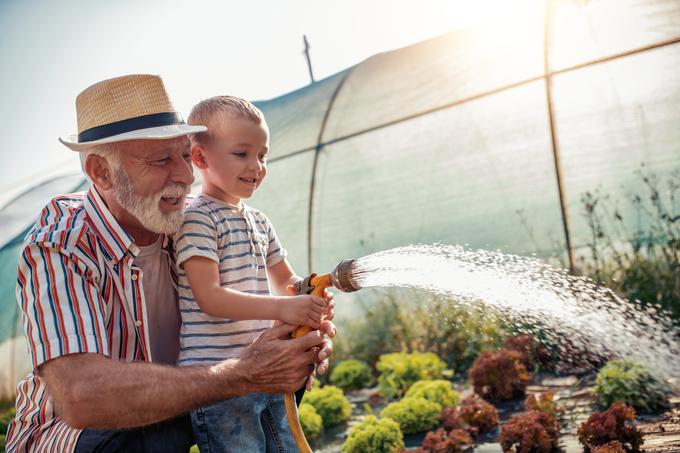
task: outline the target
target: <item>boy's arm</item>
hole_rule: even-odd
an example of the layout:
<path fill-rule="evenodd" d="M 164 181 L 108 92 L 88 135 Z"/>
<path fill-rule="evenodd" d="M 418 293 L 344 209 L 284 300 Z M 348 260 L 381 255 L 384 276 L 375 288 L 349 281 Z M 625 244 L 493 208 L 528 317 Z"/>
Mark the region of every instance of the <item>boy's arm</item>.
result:
<path fill-rule="evenodd" d="M 212 316 L 237 320 L 281 320 L 294 324 L 305 324 L 315 328 L 319 327 L 325 304 L 322 298 L 308 295 L 289 297 L 249 294 L 220 286 L 219 269 L 216 262 L 208 258 L 200 256 L 194 256 L 184 261 L 183 266 L 188 278 L 195 299 L 202 311 Z"/>
<path fill-rule="evenodd" d="M 272 266 L 268 266 L 267 270 L 270 281 L 274 290 L 278 294 L 290 294 L 288 287 L 303 279 L 295 273 L 288 261 L 285 258 Z"/>

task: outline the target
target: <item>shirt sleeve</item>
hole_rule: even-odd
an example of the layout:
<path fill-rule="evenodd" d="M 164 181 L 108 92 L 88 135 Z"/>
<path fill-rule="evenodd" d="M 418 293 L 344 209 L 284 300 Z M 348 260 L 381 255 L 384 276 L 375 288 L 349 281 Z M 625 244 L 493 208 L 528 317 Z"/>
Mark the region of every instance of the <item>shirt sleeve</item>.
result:
<path fill-rule="evenodd" d="M 176 261 L 176 265 L 181 269 L 184 262 L 188 259 L 195 256 L 199 256 L 207 258 L 219 264 L 219 259 L 217 251 L 217 230 L 213 219 L 209 214 L 196 209 L 190 209 L 185 211 L 183 224 L 174 242 Z"/>
<path fill-rule="evenodd" d="M 267 266 L 272 266 L 284 260 L 287 256 L 287 250 L 283 248 L 282 244 L 279 240 L 272 223 L 271 222 L 268 217 L 265 216 L 267 227 L 268 236 L 269 242 L 267 256 L 266 258 Z"/>
<path fill-rule="evenodd" d="M 111 356 L 106 333 L 104 309 L 105 305 L 97 284 L 94 279 L 92 270 L 88 269 L 66 250 L 54 244 L 48 243 L 28 243 L 24 248 L 19 258 L 16 292 L 17 299 L 22 312 L 29 353 L 35 370 L 38 366 L 47 361 L 64 355 L 76 353 L 98 353 Z"/>

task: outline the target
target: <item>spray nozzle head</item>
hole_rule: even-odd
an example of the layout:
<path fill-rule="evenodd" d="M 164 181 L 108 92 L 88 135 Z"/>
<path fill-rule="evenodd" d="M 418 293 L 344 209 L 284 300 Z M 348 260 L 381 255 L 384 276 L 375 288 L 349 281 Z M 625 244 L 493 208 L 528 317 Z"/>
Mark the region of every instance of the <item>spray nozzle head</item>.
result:
<path fill-rule="evenodd" d="M 361 288 L 357 283 L 353 274 L 356 261 L 353 259 L 346 259 L 339 262 L 336 266 L 330 273 L 330 280 L 334 287 L 344 292 L 351 292 L 359 290 Z"/>

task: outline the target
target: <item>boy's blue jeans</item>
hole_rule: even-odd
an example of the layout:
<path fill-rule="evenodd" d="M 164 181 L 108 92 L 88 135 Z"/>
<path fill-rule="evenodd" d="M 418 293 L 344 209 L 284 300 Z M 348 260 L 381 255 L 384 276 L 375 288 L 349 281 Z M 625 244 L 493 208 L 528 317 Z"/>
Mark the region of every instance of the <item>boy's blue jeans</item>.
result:
<path fill-rule="evenodd" d="M 243 396 L 225 400 L 211 405 L 201 407 L 191 412 L 192 424 L 196 441 L 202 453 L 240 452 L 257 452 L 278 453 L 299 452 L 292 435 L 286 416 L 283 395 L 272 395 L 260 393 L 253 393 Z"/>

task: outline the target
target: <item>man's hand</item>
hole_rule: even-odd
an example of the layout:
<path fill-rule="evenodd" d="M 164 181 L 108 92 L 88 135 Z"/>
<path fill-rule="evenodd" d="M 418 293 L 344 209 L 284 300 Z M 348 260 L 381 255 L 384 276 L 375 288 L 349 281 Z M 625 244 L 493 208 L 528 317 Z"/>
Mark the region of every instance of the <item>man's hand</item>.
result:
<path fill-rule="evenodd" d="M 329 366 L 329 359 L 333 351 L 333 344 L 331 339 L 324 339 L 321 349 L 319 350 L 318 361 L 316 368 L 316 371 L 321 375 L 325 374 Z M 325 333 L 328 337 L 333 338 L 336 334 L 336 326 L 329 320 L 324 320 L 321 324 L 321 332 Z M 309 388 L 311 391 L 311 386 Z"/>
<path fill-rule="evenodd" d="M 312 373 L 316 363 L 320 362 L 325 371 L 328 366 L 328 358 L 332 352 L 332 344 L 323 338 L 324 333 L 334 337 L 335 328 L 330 322 L 324 321 L 321 326 L 323 331 L 315 330 L 299 338 L 289 339 L 290 335 L 297 326 L 282 324 L 278 325 L 263 333 L 247 348 L 242 352 L 238 366 L 252 390 L 270 393 L 292 393 L 301 387 Z"/>
<path fill-rule="evenodd" d="M 306 389 L 311 391 L 313 385 L 313 381 L 316 374 L 323 375 L 328 370 L 329 362 L 329 358 L 332 353 L 333 345 L 331 340 L 324 340 L 324 345 L 319 350 L 319 361 L 314 370 L 309 376 L 305 384 Z M 334 324 L 330 322 L 334 317 L 334 294 L 327 288 L 324 290 L 323 299 L 325 303 L 324 316 L 323 320 L 321 324 L 320 330 L 332 338 L 335 336 L 336 330 Z M 297 295 L 294 285 L 288 285 L 286 289 L 290 295 Z"/>

